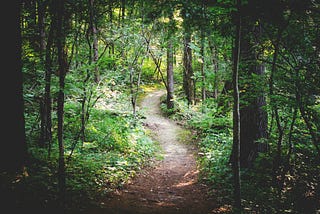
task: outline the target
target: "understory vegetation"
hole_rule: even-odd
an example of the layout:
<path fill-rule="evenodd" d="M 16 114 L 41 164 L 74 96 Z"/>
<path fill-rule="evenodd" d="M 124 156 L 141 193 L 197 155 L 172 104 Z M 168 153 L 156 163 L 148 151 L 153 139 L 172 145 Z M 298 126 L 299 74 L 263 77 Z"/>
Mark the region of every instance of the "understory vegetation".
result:
<path fill-rule="evenodd" d="M 267 142 L 270 146 L 270 150 L 265 153 L 260 153 L 256 159 L 252 168 L 242 170 L 242 184 L 244 213 L 251 213 L 314 213 L 319 207 L 319 192 L 318 182 L 320 178 L 320 170 L 319 161 L 312 148 L 306 144 L 302 145 L 298 143 L 294 145 L 295 155 L 288 156 L 288 150 L 283 151 L 284 161 L 294 160 L 288 165 L 283 167 L 282 172 L 283 178 L 277 177 L 276 186 L 273 176 L 274 157 L 277 149 L 275 145 L 276 135 Z M 233 182 L 231 162 L 230 158 L 232 149 L 232 109 L 220 111 L 215 100 L 206 100 L 206 103 L 202 103 L 188 108 L 187 102 L 180 97 L 175 100 L 175 110 L 167 110 L 164 98 L 161 106 L 164 114 L 193 131 L 194 135 L 192 140 L 198 149 L 198 156 L 197 160 L 200 171 L 200 180 L 210 186 L 211 190 L 210 194 L 216 198 L 219 204 L 222 213 L 233 213 L 231 208 L 233 203 Z M 306 140 L 307 135 L 299 136 L 299 130 L 303 124 L 300 120 L 295 127 L 296 132 L 294 142 L 302 142 Z"/>
<path fill-rule="evenodd" d="M 17 63 L 11 63 L 6 73 L 10 74 L 5 92 L 13 91 L 15 95 L 5 100 L 10 120 L 4 123 L 9 140 L 2 143 L 9 147 L 1 149 L 0 173 L 1 185 L 0 191 L 10 207 L 25 208 L 81 210 L 91 206 L 99 206 L 99 198 L 120 188 L 155 159 L 160 158 L 160 147 L 144 124 L 146 117 L 144 110 L 139 108 L 140 101 L 153 90 L 162 90 L 167 93 L 161 100 L 161 109 L 164 115 L 189 129 L 193 137 L 192 142 L 198 149 L 197 159 L 201 181 L 210 187 L 210 195 L 215 198 L 222 213 L 284 213 L 311 214 L 320 213 L 320 3 L 316 0 L 270 0 L 266 1 L 240 0 L 233 1 L 181 0 L 21 0 L 17 6 L 18 50 Z M 8 111 L 17 107 L 13 114 Z"/>
<path fill-rule="evenodd" d="M 157 158 L 156 152 L 159 151 L 158 143 L 152 140 L 149 131 L 143 125 L 143 120 L 142 115 L 133 116 L 131 112 L 131 107 L 128 103 L 126 95 L 117 90 L 110 91 L 104 86 L 100 86 L 99 90 L 103 95 L 90 110 L 90 118 L 86 126 L 86 137 L 85 141 L 81 141 L 79 134 L 80 126 L 81 104 L 75 99 L 70 98 L 65 106 L 66 123 L 65 128 L 65 141 L 66 175 L 68 179 L 66 181 L 68 209 L 83 209 L 92 206 L 99 206 L 98 201 L 109 192 L 113 191 L 119 188 L 138 173 L 142 168 L 152 163 L 152 159 Z M 28 137 L 28 167 L 26 173 L 23 177 L 14 177 L 10 174 L 2 174 L 4 181 L 2 185 L 7 186 L 7 188 L 14 188 L 13 197 L 17 199 L 16 207 L 38 206 L 39 209 L 44 208 L 55 209 L 58 203 L 58 197 L 56 175 L 58 166 L 56 161 L 58 157 L 59 149 L 57 144 L 53 144 L 49 153 L 47 148 L 39 146 L 37 138 L 39 134 L 35 129 L 37 125 L 39 117 L 35 111 L 33 115 L 28 115 L 28 118 L 34 118 L 34 120 L 28 120 L 26 124 L 26 133 Z M 56 141 L 56 137 L 54 134 L 52 141 Z M 29 112 L 28 107 L 33 107 L 27 105 L 26 111 Z"/>

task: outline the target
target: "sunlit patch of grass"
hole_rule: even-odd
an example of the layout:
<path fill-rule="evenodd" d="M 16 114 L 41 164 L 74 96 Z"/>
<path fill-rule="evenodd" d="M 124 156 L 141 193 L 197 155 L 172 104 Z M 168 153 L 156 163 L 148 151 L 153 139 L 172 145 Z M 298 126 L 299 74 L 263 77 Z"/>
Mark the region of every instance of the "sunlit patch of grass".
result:
<path fill-rule="evenodd" d="M 191 130 L 187 129 L 178 129 L 177 136 L 178 141 L 182 143 L 188 144 L 192 143 L 192 134 Z"/>
<path fill-rule="evenodd" d="M 137 98 L 137 103 L 140 104 L 146 95 L 154 91 L 163 89 L 164 91 L 165 89 L 165 87 L 163 83 L 154 83 L 152 84 L 140 85 L 140 91 Z"/>

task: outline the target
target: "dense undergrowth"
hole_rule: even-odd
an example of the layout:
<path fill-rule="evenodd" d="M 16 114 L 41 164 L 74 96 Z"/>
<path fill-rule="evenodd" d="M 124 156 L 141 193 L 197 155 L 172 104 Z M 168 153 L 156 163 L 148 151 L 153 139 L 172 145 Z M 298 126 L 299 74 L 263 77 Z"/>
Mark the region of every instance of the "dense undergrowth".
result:
<path fill-rule="evenodd" d="M 112 91 L 106 88 L 102 88 L 105 96 L 102 96 L 90 111 L 90 118 L 87 123 L 85 132 L 86 136 L 85 141 L 79 139 L 80 120 L 81 104 L 73 100 L 68 100 L 65 104 L 65 131 L 64 135 L 65 147 L 66 173 L 66 199 L 67 209 L 80 211 L 91 206 L 99 206 L 98 202 L 100 198 L 109 192 L 119 188 L 139 171 L 143 167 L 151 163 L 155 153 L 159 148 L 156 142 L 152 141 L 150 135 L 143 125 L 143 117 L 139 112 L 134 118 L 128 100 L 128 95 L 116 90 Z M 27 121 L 26 128 L 28 144 L 28 163 L 23 176 L 19 175 L 1 174 L 2 184 L 2 190 L 6 189 L 12 195 L 15 207 L 20 208 L 43 209 L 57 209 L 59 194 L 57 186 L 58 154 L 59 154 L 56 136 L 53 136 L 52 147 L 49 154 L 47 146 L 39 146 L 37 139 L 38 133 L 33 131 L 33 127 L 37 121 L 36 115 L 28 115 L 29 120 Z"/>
<path fill-rule="evenodd" d="M 283 213 L 310 214 L 319 212 L 320 206 L 320 190 L 319 186 L 320 174 L 319 160 L 317 160 L 317 155 L 307 142 L 303 145 L 294 142 L 294 149 L 295 153 L 290 159 L 290 163 L 287 165 L 287 150 L 283 150 L 283 165 L 281 169 L 282 177 L 273 178 L 274 173 L 273 169 L 276 152 L 276 134 L 272 132 L 272 136 L 267 140 L 270 150 L 266 153 L 260 153 L 251 168 L 243 168 L 241 171 L 242 183 L 242 200 L 244 209 L 243 213 Z M 233 197 L 233 186 L 232 167 L 230 161 L 230 156 L 232 148 L 232 115 L 218 109 L 221 108 L 214 99 L 209 99 L 204 103 L 188 107 L 185 100 L 178 97 L 175 100 L 175 106 L 174 110 L 167 111 L 165 103 L 165 99 L 163 97 L 161 108 L 165 114 L 173 119 L 178 121 L 195 133 L 193 140 L 198 148 L 198 163 L 200 171 L 200 179 L 209 185 L 211 189 L 210 193 L 214 196 L 220 206 L 219 213 L 232 213 Z M 296 142 L 301 142 L 311 140 L 297 134 L 293 137 Z M 305 127 L 298 123 L 296 128 L 301 130 Z"/>

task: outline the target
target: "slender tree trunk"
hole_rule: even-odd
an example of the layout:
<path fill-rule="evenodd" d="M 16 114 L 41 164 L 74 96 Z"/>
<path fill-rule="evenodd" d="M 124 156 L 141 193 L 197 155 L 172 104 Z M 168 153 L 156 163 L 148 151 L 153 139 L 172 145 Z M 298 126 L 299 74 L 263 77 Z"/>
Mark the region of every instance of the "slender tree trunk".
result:
<path fill-rule="evenodd" d="M 132 66 L 128 69 L 130 69 L 130 88 L 131 98 L 131 102 L 133 109 L 133 114 L 135 118 L 136 116 L 136 104 L 139 91 L 140 84 L 141 78 L 141 68 L 139 69 L 136 83 L 135 85 L 134 77 L 135 71 L 134 73 L 134 68 Z"/>
<path fill-rule="evenodd" d="M 41 140 L 43 142 L 47 142 L 48 144 L 48 155 L 50 158 L 51 149 L 52 133 L 51 128 L 52 130 L 52 122 L 51 115 L 52 111 L 51 92 L 51 85 L 52 63 L 52 52 L 51 48 L 53 44 L 53 39 L 54 35 L 53 34 L 55 26 L 54 21 L 52 21 L 48 38 L 47 46 L 46 50 L 45 69 L 46 67 L 45 76 L 45 88 L 44 99 L 43 108 L 44 122 L 41 135 L 42 135 Z"/>
<path fill-rule="evenodd" d="M 174 100 L 173 102 L 174 94 L 174 85 L 173 66 L 173 49 L 172 40 L 173 39 L 169 38 L 167 50 L 167 88 L 167 108 L 169 109 L 173 109 L 174 107 Z"/>
<path fill-rule="evenodd" d="M 277 106 L 275 105 L 274 94 L 274 75 L 276 71 L 276 65 L 278 58 L 279 48 L 282 35 L 282 30 L 278 28 L 277 38 L 274 44 L 274 48 L 275 52 L 274 52 L 270 75 L 269 84 L 269 90 L 270 100 L 273 118 L 275 119 L 278 132 L 277 149 L 277 153 L 274 160 L 273 173 L 274 173 L 273 178 L 275 184 L 277 183 L 276 180 L 277 175 L 278 177 L 280 167 L 282 162 L 282 141 L 284 133 L 283 128 L 282 128 L 279 114 Z"/>
<path fill-rule="evenodd" d="M 205 83 L 206 79 L 205 68 L 205 58 L 204 54 L 205 38 L 205 33 L 204 28 L 205 24 L 203 23 L 201 26 L 201 46 L 200 50 L 201 60 L 201 76 L 202 76 L 201 80 L 202 84 L 201 89 L 201 96 L 202 102 L 204 102 L 206 98 L 206 90 Z M 204 21 L 206 17 L 206 12 L 205 1 L 203 0 L 202 3 L 202 17 Z"/>
<path fill-rule="evenodd" d="M 240 53 L 240 49 L 241 27 L 241 17 L 240 12 L 241 0 L 237 0 L 237 4 L 238 12 L 236 28 L 235 47 L 234 51 L 233 74 L 233 96 L 234 100 L 233 111 L 233 157 L 232 165 L 233 164 L 234 188 L 234 204 L 237 212 L 241 211 L 241 188 L 240 165 L 240 153 L 241 149 L 240 138 L 240 116 L 239 99 L 238 76 L 239 65 Z"/>
<path fill-rule="evenodd" d="M 46 6 L 46 2 L 39 0 L 38 1 L 38 22 L 39 36 L 40 48 L 41 58 L 42 57 L 45 51 L 46 47 L 46 39 L 45 26 L 45 18 Z"/>
<path fill-rule="evenodd" d="M 83 96 L 81 102 L 81 126 L 80 135 L 82 143 L 82 145 L 84 141 L 85 143 L 85 138 L 86 122 L 86 110 L 87 94 L 86 85 L 85 83 L 85 87 L 83 87 Z M 86 81 L 84 82 L 86 83 Z"/>
<path fill-rule="evenodd" d="M 290 164 L 290 158 L 293 151 L 293 146 L 292 137 L 295 123 L 297 116 L 298 108 L 296 107 L 294 107 L 294 113 L 293 111 L 292 121 L 291 123 L 289 132 L 288 137 L 288 150 L 287 159 L 287 163 Z"/>
<path fill-rule="evenodd" d="M 187 97 L 188 103 L 189 105 L 193 105 L 194 103 L 194 82 L 192 78 L 193 78 L 192 59 L 192 50 L 189 46 L 189 44 L 191 41 L 191 36 L 189 32 L 187 32 L 185 33 L 184 42 L 184 55 L 183 59 L 184 69 L 184 77 L 183 75 L 184 85 L 183 83 L 185 93 Z"/>
<path fill-rule="evenodd" d="M 201 79 L 202 83 L 201 90 L 201 96 L 202 102 L 205 101 L 206 97 L 206 91 L 205 82 L 206 78 L 205 69 L 205 65 L 204 48 L 204 31 L 202 28 L 201 37 L 201 47 L 200 51 L 201 59 L 202 63 L 201 61 L 201 74 L 202 78 Z"/>
<path fill-rule="evenodd" d="M 65 78 L 67 70 L 67 61 L 65 49 L 65 33 L 64 22 L 65 24 L 64 15 L 64 10 L 65 4 L 64 0 L 58 0 L 57 5 L 57 46 L 58 54 L 59 76 L 59 86 L 58 101 L 57 105 L 58 107 L 57 111 L 58 121 L 58 132 L 59 154 L 59 160 L 58 177 L 59 193 L 59 197 L 61 204 L 62 208 L 64 208 L 65 198 L 66 185 L 65 164 L 64 149 L 63 132 L 64 110 L 64 102 Z"/>
<path fill-rule="evenodd" d="M 51 67 L 51 59 L 48 58 L 52 55 L 46 51 L 46 45 L 45 22 L 45 14 L 46 2 L 38 0 L 38 9 L 37 7 L 38 15 L 38 31 L 39 35 L 40 53 L 40 59 L 42 64 L 44 64 L 46 72 L 45 73 L 45 88 L 44 95 L 40 102 L 40 118 L 41 122 L 40 127 L 40 138 L 39 140 L 40 146 L 44 146 L 46 144 L 51 144 L 51 102 L 47 98 L 51 99 L 50 94 L 50 83 L 49 83 L 51 78 L 48 75 L 49 70 Z M 48 40 L 50 48 L 52 44 L 52 30 L 51 30 Z"/>
<path fill-rule="evenodd" d="M 125 17 L 125 12 L 126 8 L 125 10 L 126 6 L 125 8 L 126 2 L 125 0 L 121 0 L 122 10 L 121 8 L 122 15 L 121 13 L 122 24 L 123 24 Z"/>
<path fill-rule="evenodd" d="M 99 57 L 98 52 L 98 46 L 97 31 L 95 19 L 94 6 L 94 0 L 89 0 L 90 10 L 89 8 L 90 14 L 90 25 L 92 37 L 93 43 L 92 42 L 93 54 L 93 63 L 97 63 Z M 97 84 L 100 80 L 100 75 L 97 64 L 96 66 L 95 64 L 94 71 L 94 79 Z"/>
<path fill-rule="evenodd" d="M 213 66 L 214 78 L 214 98 L 217 99 L 218 97 L 218 71 L 219 67 L 217 53 L 217 49 L 213 43 L 209 39 L 209 44 L 211 55 L 212 62 Z M 231 87 L 225 87 L 230 83 L 226 82 L 224 89 L 228 89 L 227 90 L 223 90 L 222 93 L 226 93 L 229 90 L 231 90 Z"/>

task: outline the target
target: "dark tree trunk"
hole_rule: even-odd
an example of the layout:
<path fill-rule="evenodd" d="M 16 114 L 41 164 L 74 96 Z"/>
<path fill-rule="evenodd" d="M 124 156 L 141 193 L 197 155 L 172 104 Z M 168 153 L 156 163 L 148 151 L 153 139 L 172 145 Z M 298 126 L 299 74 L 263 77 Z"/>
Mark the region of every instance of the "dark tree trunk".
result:
<path fill-rule="evenodd" d="M 57 105 L 58 107 L 57 111 L 58 121 L 58 133 L 59 155 L 58 181 L 59 191 L 59 199 L 61 203 L 62 208 L 64 208 L 65 198 L 66 185 L 65 164 L 64 149 L 63 132 L 64 110 L 64 103 L 65 77 L 68 69 L 67 62 L 67 58 L 65 50 L 65 41 L 66 37 L 65 32 L 66 31 L 65 26 L 65 21 L 64 10 L 65 4 L 64 0 L 59 0 L 57 3 L 57 48 L 58 54 L 59 76 L 59 89 Z"/>
<path fill-rule="evenodd" d="M 174 85 L 173 66 L 173 48 L 172 41 L 170 38 L 168 42 L 167 53 L 167 108 L 169 109 L 173 109 L 174 107 L 174 103 L 173 99 L 174 93 Z"/>
<path fill-rule="evenodd" d="M 126 1 L 125 0 L 121 0 L 121 7 L 122 7 L 121 11 L 122 15 L 121 13 L 122 23 L 123 23 L 125 16 L 125 12 L 126 8 L 125 10 Z"/>
<path fill-rule="evenodd" d="M 263 108 L 266 104 L 265 95 L 258 95 L 247 105 L 241 107 L 241 149 L 242 147 L 241 154 L 241 165 L 244 167 L 250 167 L 255 159 L 258 152 L 263 152 L 267 151 L 267 144 L 263 143 L 258 143 L 258 139 L 267 138 L 267 113 Z M 257 66 L 253 71 L 255 74 L 262 75 L 264 72 L 264 66 Z"/>
<path fill-rule="evenodd" d="M 201 76 L 202 76 L 201 80 L 202 84 L 201 89 L 201 96 L 202 102 L 205 101 L 206 97 L 206 90 L 205 83 L 206 79 L 205 68 L 205 58 L 204 54 L 205 38 L 205 33 L 204 28 L 205 24 L 203 23 L 201 26 L 201 46 L 200 50 L 201 60 Z M 206 2 L 202 1 L 202 17 L 205 22 L 206 19 L 206 10 L 205 3 Z"/>
<path fill-rule="evenodd" d="M 46 6 L 46 2 L 41 0 L 38 0 L 38 20 L 39 36 L 40 48 L 41 58 L 44 53 L 46 48 L 46 41 L 45 24 L 45 20 Z"/>
<path fill-rule="evenodd" d="M 54 35 L 53 34 L 55 27 L 55 21 L 53 20 L 51 24 L 48 39 L 46 51 L 45 62 L 45 88 L 43 106 L 42 119 L 43 119 L 41 127 L 41 134 L 40 138 L 41 144 L 46 144 L 49 146 L 48 151 L 50 157 L 51 144 L 52 134 L 51 128 L 52 130 L 52 123 L 51 114 L 52 110 L 51 95 L 51 85 L 52 63 L 52 52 L 51 48 L 53 44 L 53 39 Z"/>
<path fill-rule="evenodd" d="M 23 80 L 21 56 L 21 27 L 20 22 L 21 6 L 19 1 L 10 1 L 6 7 L 6 9 L 13 9 L 14 12 L 6 13 L 1 16 L 2 21 L 11 20 L 11 24 L 6 26 L 7 33 L 2 34 L 3 38 L 3 41 L 10 41 L 3 44 L 6 51 L 2 58 L 2 66 L 7 69 L 7 71 L 2 79 L 3 81 L 1 85 L 1 93 L 3 101 L 1 105 L 1 123 L 2 121 L 1 136 L 2 140 L 0 152 L 0 172 L 21 172 L 24 167 L 27 163 L 27 148 L 25 132 L 24 107 L 23 92 Z M 4 196 L 1 204 L 5 206 L 9 195 L 1 195 L 4 193 L 0 191 L 0 196 Z M 12 210 L 13 207 L 8 207 Z M 12 38 L 16 38 L 13 41 Z"/>
<path fill-rule="evenodd" d="M 47 43 L 46 40 L 45 25 L 46 1 L 38 0 L 38 9 L 37 7 L 38 15 L 38 31 L 39 35 L 40 53 L 41 60 L 45 67 L 45 88 L 44 95 L 40 103 L 40 117 L 41 121 L 40 134 L 40 146 L 48 146 L 48 156 L 50 156 L 51 144 L 52 135 L 51 130 L 52 125 L 51 116 L 51 97 L 50 93 L 51 81 L 51 68 L 52 64 L 51 59 L 51 48 L 53 41 L 53 37 L 54 21 L 53 19 L 50 28 L 50 30 Z M 47 46 L 48 44 L 48 50 Z"/>
<path fill-rule="evenodd" d="M 278 132 L 277 148 L 277 152 L 273 161 L 273 179 L 274 183 L 278 188 L 278 192 L 280 195 L 282 189 L 280 181 L 281 180 L 283 179 L 283 175 L 280 180 L 276 178 L 280 175 L 280 167 L 282 164 L 282 142 L 284 134 L 284 129 L 281 125 L 280 117 L 279 115 L 278 108 L 275 104 L 274 95 L 274 77 L 276 70 L 276 65 L 278 58 L 278 56 L 282 34 L 282 29 L 278 29 L 277 38 L 274 44 L 274 48 L 275 48 L 273 56 L 273 60 L 271 65 L 271 69 L 269 81 L 269 91 L 270 99 L 272 114 L 272 121 L 270 127 L 270 134 L 272 130 L 273 119 L 274 121 L 275 119 Z"/>
<path fill-rule="evenodd" d="M 188 105 L 193 105 L 195 100 L 195 96 L 194 92 L 195 87 L 194 85 L 195 83 L 193 79 L 194 77 L 192 66 L 192 49 L 190 48 L 191 36 L 191 23 L 190 19 L 187 14 L 191 13 L 191 12 L 189 7 L 191 3 L 190 1 L 186 1 L 183 5 L 182 12 L 184 33 L 183 56 L 183 87 L 186 97 L 187 97 Z"/>
<path fill-rule="evenodd" d="M 218 69 L 219 69 L 217 49 L 213 43 L 213 42 L 209 40 L 209 45 L 211 54 L 211 58 L 213 66 L 214 78 L 214 98 L 217 99 L 218 97 Z M 230 81 L 226 81 L 225 85 L 221 93 L 225 94 L 232 88 L 230 83 L 231 83 Z"/>
<path fill-rule="evenodd" d="M 262 91 L 255 91 L 251 89 L 254 88 L 253 83 L 249 82 L 242 96 L 246 103 L 240 106 L 241 122 L 241 167 L 250 167 L 257 156 L 258 152 L 263 152 L 267 151 L 267 144 L 257 142 L 263 138 L 267 138 L 267 113 L 263 108 L 266 104 L 265 96 Z M 247 26 L 242 31 L 243 35 L 247 36 L 242 37 L 241 48 L 241 58 L 243 59 L 242 70 L 246 70 L 246 75 L 250 78 L 251 74 L 256 74 L 258 76 L 263 76 L 265 72 L 265 66 L 257 61 L 259 53 L 255 50 L 255 47 L 258 43 L 262 33 L 260 25 L 254 25 L 255 21 L 251 20 L 251 17 L 246 17 L 247 21 Z M 250 97 L 246 95 L 250 93 Z"/>

